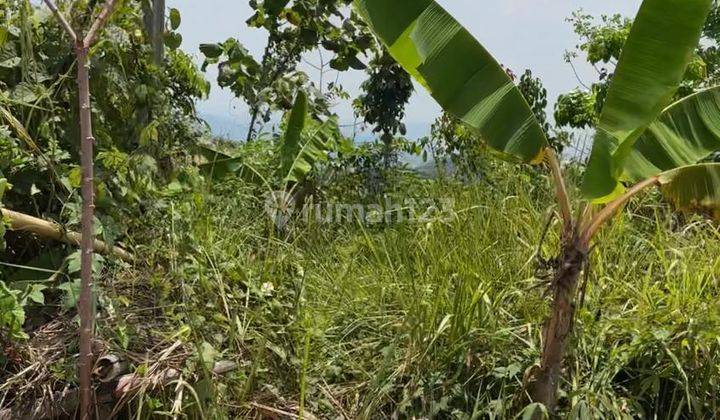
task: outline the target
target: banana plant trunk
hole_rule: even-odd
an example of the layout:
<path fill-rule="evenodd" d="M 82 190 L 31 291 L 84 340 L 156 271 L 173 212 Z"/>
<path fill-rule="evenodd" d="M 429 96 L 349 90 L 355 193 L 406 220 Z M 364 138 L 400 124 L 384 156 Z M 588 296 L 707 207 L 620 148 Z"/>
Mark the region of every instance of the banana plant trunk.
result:
<path fill-rule="evenodd" d="M 588 251 L 578 238 L 576 238 L 564 244 L 560 260 L 560 264 L 554 276 L 551 286 L 553 297 L 550 315 L 546 323 L 544 331 L 544 345 L 542 353 L 540 367 L 534 373 L 530 380 L 529 393 L 532 401 L 544 404 L 551 413 L 555 412 L 557 405 L 557 396 L 566 346 L 572 331 L 575 312 L 575 298 L 579 278 L 588 255 Z"/>
<path fill-rule="evenodd" d="M 93 274 L 92 270 L 94 245 L 94 178 L 93 157 L 94 139 L 92 131 L 90 94 L 89 89 L 88 58 L 88 48 L 79 40 L 75 47 L 77 59 L 77 78 L 79 97 L 81 144 L 82 196 L 83 200 L 81 225 L 81 288 L 78 309 L 81 324 L 79 338 L 80 353 L 79 358 L 80 401 L 82 406 L 80 409 L 82 420 L 90 417 L 92 410 L 91 372 L 93 365 L 92 347 L 94 323 L 94 313 L 92 293 L 93 283 Z"/>

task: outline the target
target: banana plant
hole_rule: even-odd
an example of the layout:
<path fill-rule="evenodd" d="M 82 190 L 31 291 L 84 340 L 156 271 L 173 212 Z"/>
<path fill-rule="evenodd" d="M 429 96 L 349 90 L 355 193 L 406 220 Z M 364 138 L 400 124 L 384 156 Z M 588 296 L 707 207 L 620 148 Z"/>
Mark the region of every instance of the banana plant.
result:
<path fill-rule="evenodd" d="M 279 179 L 282 189 L 292 190 L 306 181 L 317 164 L 327 161 L 328 154 L 336 150 L 339 144 L 338 140 L 341 136 L 336 116 L 321 122 L 308 117 L 308 101 L 307 94 L 303 91 L 298 91 L 293 107 L 286 116 L 287 123 L 284 135 L 279 139 L 278 150 L 280 161 L 277 167 L 273 169 L 275 177 Z M 270 187 L 270 182 L 253 167 L 252 163 L 246 161 L 241 157 L 233 156 L 206 145 L 200 145 L 197 149 L 197 156 L 201 161 L 198 165 L 204 174 L 214 178 L 222 178 L 230 174 L 243 174 L 244 179 L 263 184 Z"/>
<path fill-rule="evenodd" d="M 561 247 L 550 286 L 551 308 L 543 333 L 543 345 L 539 364 L 529 369 L 525 386 L 526 394 L 532 401 L 543 404 L 551 413 L 556 411 L 564 355 L 572 330 L 579 277 L 585 268 L 594 236 L 631 198 L 655 185 L 681 209 L 716 209 L 720 203 L 720 164 L 703 163 L 707 156 L 720 147 L 720 90 L 707 90 L 674 104 L 670 104 L 699 40 L 712 0 L 645 0 L 641 6 L 618 64 L 596 132 L 594 146 L 582 183 L 583 199 L 571 203 L 564 180 L 561 164 L 525 100 L 506 72 L 483 46 L 447 12 L 433 0 L 355 0 L 356 9 L 395 58 L 435 99 L 443 108 L 477 132 L 487 145 L 505 158 L 532 164 L 545 163 L 551 175 L 562 220 Z"/>
<path fill-rule="evenodd" d="M 287 117 L 287 124 L 284 136 L 279 145 L 279 153 L 281 164 L 278 170 L 278 175 L 282 181 L 282 190 L 271 193 L 274 204 L 286 217 L 291 206 L 302 208 L 308 195 L 312 193 L 316 186 L 310 180 L 311 171 L 319 164 L 328 160 L 329 153 L 337 150 L 340 136 L 337 120 L 334 116 L 323 122 L 320 122 L 308 117 L 308 101 L 307 94 L 301 90 L 297 94 L 293 107 Z"/>
<path fill-rule="evenodd" d="M 341 136 L 336 116 L 322 122 L 309 117 L 307 93 L 299 90 L 293 106 L 286 116 L 286 126 L 284 134 L 278 141 L 278 155 L 280 159 L 276 166 L 272 168 L 273 174 L 269 176 L 264 175 L 243 157 L 232 156 L 205 146 L 198 146 L 198 156 L 204 162 L 199 165 L 202 172 L 211 177 L 220 178 L 233 174 L 267 189 L 272 210 L 286 214 L 291 206 L 302 207 L 307 196 L 314 188 L 310 178 L 312 171 L 320 164 L 328 160 L 329 154 L 339 149 Z"/>

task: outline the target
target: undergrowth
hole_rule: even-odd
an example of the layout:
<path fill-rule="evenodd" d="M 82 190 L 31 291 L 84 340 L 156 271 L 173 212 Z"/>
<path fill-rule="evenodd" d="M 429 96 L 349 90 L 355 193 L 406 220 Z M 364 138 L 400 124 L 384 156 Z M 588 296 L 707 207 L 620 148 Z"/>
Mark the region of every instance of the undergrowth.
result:
<path fill-rule="evenodd" d="M 195 189 L 174 190 L 146 218 L 147 225 L 136 238 L 143 263 L 136 267 L 117 267 L 102 290 L 110 302 L 126 302 L 120 314 L 129 314 L 137 296 L 145 296 L 147 315 L 112 321 L 103 316 L 99 327 L 111 346 L 130 348 L 154 335 L 160 349 L 181 340 L 187 355 L 176 365 L 192 383 L 178 404 L 179 385 L 133 397 L 129 411 L 143 417 L 172 412 L 209 418 L 282 415 L 325 418 L 506 418 L 512 415 L 526 370 L 538 361 L 546 306 L 544 265 L 557 247 L 557 220 L 543 236 L 544 225 L 552 211 L 549 184 L 529 168 L 517 177 L 517 170 L 499 164 L 484 180 L 465 185 L 451 180 L 426 181 L 408 177 L 387 195 L 399 198 L 451 198 L 454 203 L 451 217 L 436 217 L 419 223 L 361 224 L 358 219 L 335 224 L 295 221 L 279 232 L 265 213 L 262 194 L 236 178 Z M 591 260 L 562 387 L 561 407 L 570 418 L 712 418 L 717 415 L 720 366 L 720 251 L 720 231 L 708 221 L 674 215 L 654 195 L 635 202 L 602 234 Z M 221 377 L 209 371 L 214 360 L 235 360 L 239 368 Z M 343 202 L 338 194 L 324 200 Z"/>

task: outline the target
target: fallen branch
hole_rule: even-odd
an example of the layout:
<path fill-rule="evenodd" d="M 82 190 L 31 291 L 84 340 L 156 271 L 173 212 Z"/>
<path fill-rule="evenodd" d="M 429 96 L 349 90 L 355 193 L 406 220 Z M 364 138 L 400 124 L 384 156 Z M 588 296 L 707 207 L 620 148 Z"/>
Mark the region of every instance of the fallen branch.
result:
<path fill-rule="evenodd" d="M 16 231 L 23 231 L 32 233 L 44 238 L 62 242 L 79 247 L 82 239 L 82 235 L 78 233 L 66 230 L 56 223 L 37 218 L 3 208 L 1 210 L 3 218 L 9 221 L 10 229 Z M 127 251 L 119 247 L 110 245 L 104 242 L 98 240 L 94 240 L 94 252 L 106 255 L 114 255 L 122 260 L 130 263 L 134 261 L 134 256 Z"/>
<path fill-rule="evenodd" d="M 118 400 L 125 400 L 142 390 L 156 390 L 167 386 L 180 378 L 181 372 L 173 368 L 168 368 L 154 374 L 143 376 L 132 373 L 120 376 L 117 380 L 117 384 L 113 392 L 113 396 Z M 239 364 L 231 361 L 219 361 L 214 364 L 212 371 L 213 375 L 222 376 L 237 369 Z"/>

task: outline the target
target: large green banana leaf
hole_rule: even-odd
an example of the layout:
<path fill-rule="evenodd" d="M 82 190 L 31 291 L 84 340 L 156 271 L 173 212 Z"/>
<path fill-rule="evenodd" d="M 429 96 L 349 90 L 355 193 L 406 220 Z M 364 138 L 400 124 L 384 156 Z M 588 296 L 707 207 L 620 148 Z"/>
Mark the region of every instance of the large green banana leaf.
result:
<path fill-rule="evenodd" d="M 521 93 L 505 71 L 482 45 L 447 12 L 433 0 L 355 0 L 355 5 L 359 13 L 386 46 L 393 57 L 417 80 L 425 87 L 445 110 L 476 130 L 492 148 L 507 155 L 527 161 L 538 161 L 547 143 L 544 133 Z"/>
<path fill-rule="evenodd" d="M 622 186 L 619 182 L 625 167 L 625 162 L 638 138 L 670 102 L 686 70 L 687 65 L 697 47 L 704 23 L 711 7 L 712 0 L 645 0 L 642 4 L 620 58 L 597 129 L 593 149 L 583 183 L 583 192 L 586 197 L 598 201 L 606 201 L 622 191 Z"/>
<path fill-rule="evenodd" d="M 664 195 L 673 202 L 678 209 L 688 211 L 699 211 L 712 212 L 715 217 L 720 216 L 720 163 L 708 163 L 681 167 L 660 174 L 659 179 Z"/>
<path fill-rule="evenodd" d="M 307 117 L 308 109 L 308 102 L 306 93 L 300 89 L 297 94 L 293 107 L 289 114 L 283 140 L 280 146 L 280 155 L 282 163 L 281 170 L 282 174 L 286 175 L 292 172 L 292 167 L 302 147 L 302 136 Z"/>
<path fill-rule="evenodd" d="M 720 150 L 720 87 L 713 87 L 687 97 L 666 108 L 660 118 L 652 123 L 642 136 L 638 139 L 625 165 L 627 177 L 634 181 L 639 181 L 672 169 L 684 166 L 693 165 L 706 159 L 714 152 Z"/>
<path fill-rule="evenodd" d="M 336 149 L 337 140 L 340 136 L 337 120 L 334 116 L 322 123 L 308 118 L 308 107 L 306 94 L 301 90 L 297 96 L 294 106 L 289 115 L 284 138 L 280 146 L 280 155 L 282 163 L 280 170 L 285 183 L 298 183 L 304 181 L 317 163 L 327 160 L 328 153 Z"/>

